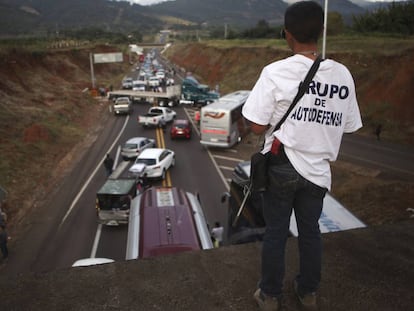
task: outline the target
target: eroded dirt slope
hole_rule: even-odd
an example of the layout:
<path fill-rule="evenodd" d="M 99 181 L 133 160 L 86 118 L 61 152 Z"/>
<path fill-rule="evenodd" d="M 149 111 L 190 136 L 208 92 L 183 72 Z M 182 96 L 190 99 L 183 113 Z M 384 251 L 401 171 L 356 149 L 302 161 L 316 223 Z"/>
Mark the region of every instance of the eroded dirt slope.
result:
<path fill-rule="evenodd" d="M 364 116 L 365 133 L 372 135 L 377 124 L 383 122 L 384 130 L 383 135 L 390 139 L 404 143 L 414 144 L 414 110 L 412 106 L 414 95 L 413 81 L 414 77 L 414 50 L 407 50 L 403 54 L 385 55 L 378 54 L 374 56 L 362 53 L 341 53 L 327 54 L 326 58 L 331 58 L 345 64 L 350 70 L 354 77 L 361 111 Z M 289 51 L 269 47 L 219 48 L 201 44 L 193 44 L 189 45 L 174 45 L 172 49 L 167 51 L 167 57 L 174 63 L 178 64 L 184 71 L 188 71 L 203 78 L 203 82 L 213 87 L 218 83 L 223 94 L 239 89 L 251 89 L 258 77 L 262 68 L 272 62 L 291 55 Z M 399 133 L 399 137 L 392 137 Z"/>
<path fill-rule="evenodd" d="M 0 185 L 8 191 L 7 203 L 3 208 L 7 211 L 10 225 L 19 222 L 55 184 L 64 174 L 74 160 L 73 147 L 93 131 L 102 115 L 107 113 L 107 105 L 90 96 L 91 78 L 89 52 L 112 52 L 115 48 L 99 46 L 92 49 L 57 51 L 43 51 L 39 52 L 14 49 L 0 52 L 1 57 L 0 76 Z M 119 83 L 129 66 L 126 62 L 114 64 L 95 64 L 94 69 L 97 87 L 102 86 L 108 87 L 112 83 Z"/>

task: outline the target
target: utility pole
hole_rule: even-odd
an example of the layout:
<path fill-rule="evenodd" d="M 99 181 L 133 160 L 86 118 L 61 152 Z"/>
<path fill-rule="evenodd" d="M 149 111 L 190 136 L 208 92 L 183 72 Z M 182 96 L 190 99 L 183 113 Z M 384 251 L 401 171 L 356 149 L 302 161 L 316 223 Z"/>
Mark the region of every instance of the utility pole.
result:
<path fill-rule="evenodd" d="M 324 15 L 324 21 L 323 38 L 322 56 L 323 60 L 324 59 L 326 54 L 326 42 L 327 30 L 327 26 L 328 8 L 328 0 L 325 0 Z"/>
<path fill-rule="evenodd" d="M 224 39 L 227 39 L 228 33 L 227 24 L 224 24 Z"/>
<path fill-rule="evenodd" d="M 93 58 L 93 54 L 94 53 L 90 52 L 90 65 L 91 75 L 92 85 L 92 89 L 95 89 L 95 78 L 94 73 Z"/>

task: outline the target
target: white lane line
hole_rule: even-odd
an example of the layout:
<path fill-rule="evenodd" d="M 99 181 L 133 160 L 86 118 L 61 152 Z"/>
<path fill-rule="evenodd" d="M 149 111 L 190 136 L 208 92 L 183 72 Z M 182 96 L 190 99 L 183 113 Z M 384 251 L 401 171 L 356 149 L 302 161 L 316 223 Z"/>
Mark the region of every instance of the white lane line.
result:
<path fill-rule="evenodd" d="M 220 169 L 224 170 L 233 171 L 234 169 L 234 167 L 223 166 L 219 166 Z"/>
<path fill-rule="evenodd" d="M 188 110 L 188 108 L 184 108 L 184 111 L 187 116 L 188 119 L 191 123 L 194 130 L 196 131 L 198 137 L 199 136 L 200 138 L 200 133 L 197 126 L 194 122 L 194 120 L 190 114 Z"/>
<path fill-rule="evenodd" d="M 223 182 L 224 186 L 225 186 L 227 191 L 231 190 L 230 189 L 228 180 L 226 179 L 217 163 L 214 158 L 215 157 L 219 158 L 221 157 L 219 156 L 213 156 L 209 149 L 206 147 L 204 147 L 204 148 L 208 154 L 221 179 Z M 189 114 L 189 113 L 187 110 L 187 108 L 184 108 L 184 112 L 186 113 L 188 119 L 189 119 L 198 135 L 199 136 L 200 136 L 200 132 L 199 132 L 197 127 L 194 123 L 193 120 Z M 238 160 L 234 158 L 222 157 L 221 158 L 222 158 L 234 161 L 241 161 L 243 160 Z"/>
<path fill-rule="evenodd" d="M 72 202 L 68 210 L 59 225 L 58 231 L 59 230 L 69 215 L 87 187 L 97 172 L 101 167 L 106 156 L 106 154 L 110 152 L 117 142 L 125 129 L 129 119 L 129 115 L 128 115 L 122 128 L 119 134 L 103 157 L 96 167 L 93 172 L 83 186 L 75 198 Z M 118 154 L 117 157 L 118 159 Z"/>
<path fill-rule="evenodd" d="M 91 253 L 90 258 L 95 258 L 96 256 L 97 249 L 98 247 L 101 234 L 102 230 L 102 224 L 98 224 L 98 225 L 95 237 L 94 242 Z"/>
<path fill-rule="evenodd" d="M 208 154 L 211 159 L 211 160 L 217 171 L 225 186 L 227 191 L 231 190 L 230 189 L 229 185 L 226 178 L 224 176 L 221 170 L 217 164 L 215 160 L 213 155 L 211 153 L 208 148 L 205 148 Z"/>
<path fill-rule="evenodd" d="M 218 155 L 214 155 L 215 158 L 221 159 L 228 160 L 236 162 L 242 162 L 245 160 L 235 158 L 233 157 L 222 156 Z"/>
<path fill-rule="evenodd" d="M 414 172 L 408 171 L 410 170 L 401 169 L 374 161 L 368 160 L 370 159 L 363 158 L 356 156 L 344 153 L 339 154 L 342 156 L 343 156 L 363 162 L 372 164 L 375 166 L 384 168 L 389 170 L 406 174 L 410 175 L 414 175 Z"/>

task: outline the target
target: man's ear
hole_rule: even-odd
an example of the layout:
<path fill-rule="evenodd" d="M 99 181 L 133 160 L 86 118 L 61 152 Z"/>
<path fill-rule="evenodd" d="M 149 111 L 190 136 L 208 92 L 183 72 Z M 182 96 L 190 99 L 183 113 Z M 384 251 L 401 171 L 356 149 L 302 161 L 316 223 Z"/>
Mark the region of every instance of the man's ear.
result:
<path fill-rule="evenodd" d="M 288 46 L 292 48 L 292 45 L 294 41 L 295 40 L 293 36 L 289 31 L 285 29 L 285 39 L 288 45 Z"/>

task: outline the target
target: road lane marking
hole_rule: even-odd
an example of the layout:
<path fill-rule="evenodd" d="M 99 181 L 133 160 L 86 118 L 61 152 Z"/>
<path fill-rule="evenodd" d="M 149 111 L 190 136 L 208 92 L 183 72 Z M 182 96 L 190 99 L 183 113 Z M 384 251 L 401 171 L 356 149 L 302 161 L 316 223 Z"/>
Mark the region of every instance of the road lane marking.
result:
<path fill-rule="evenodd" d="M 230 189 L 229 185 L 226 178 L 224 176 L 221 169 L 219 167 L 217 163 L 214 158 L 214 157 L 208 148 L 204 147 L 204 148 L 207 152 L 214 166 L 220 177 L 223 182 L 224 186 L 225 186 L 227 191 L 231 190 Z"/>
<path fill-rule="evenodd" d="M 160 148 L 166 149 L 164 135 L 164 129 L 157 127 L 156 130 L 157 147 L 158 146 Z M 171 179 L 170 172 L 169 173 L 170 168 L 166 171 L 166 175 L 165 179 L 162 180 L 162 186 L 165 187 L 171 187 L 172 185 Z"/>
<path fill-rule="evenodd" d="M 64 217 L 63 218 L 60 223 L 58 229 L 59 230 L 71 212 L 81 196 L 83 195 L 83 193 L 88 186 L 92 179 L 95 175 L 99 169 L 101 169 L 104 159 L 105 161 L 106 154 L 110 152 L 117 143 L 120 137 L 124 131 L 129 120 L 129 115 L 128 115 L 125 120 L 124 124 L 118 135 L 108 150 L 104 155 L 101 160 L 95 168 L 94 170 L 80 190 L 75 198 L 72 202 Z M 116 154 L 116 159 L 118 159 L 120 148 L 118 146 L 117 156 Z"/>
<path fill-rule="evenodd" d="M 221 168 L 220 169 L 232 171 L 234 170 L 234 167 L 222 166 L 221 165 L 217 167 Z"/>
<path fill-rule="evenodd" d="M 196 131 L 198 137 L 199 136 L 200 138 L 200 133 L 198 127 L 194 122 L 194 119 L 190 115 L 188 109 L 189 108 L 184 108 L 184 111 L 187 116 L 188 119 L 191 123 L 194 130 Z"/>
<path fill-rule="evenodd" d="M 243 162 L 244 160 L 232 157 L 223 156 L 217 155 L 213 155 L 214 158 L 222 159 L 232 161 L 239 162 Z"/>
<path fill-rule="evenodd" d="M 102 230 L 102 224 L 98 224 L 97 231 L 95 235 L 95 237 L 91 253 L 90 258 L 95 258 L 96 256 L 97 250 L 99 243 L 100 238 Z"/>
<path fill-rule="evenodd" d="M 374 161 L 363 158 L 356 156 L 348 154 L 342 152 L 341 154 L 340 152 L 340 156 L 342 156 L 360 161 L 364 163 L 364 162 L 367 163 L 372 164 L 375 166 L 384 168 L 392 171 L 410 175 L 414 175 L 414 172 L 412 172 L 408 170 L 401 169 Z"/>

